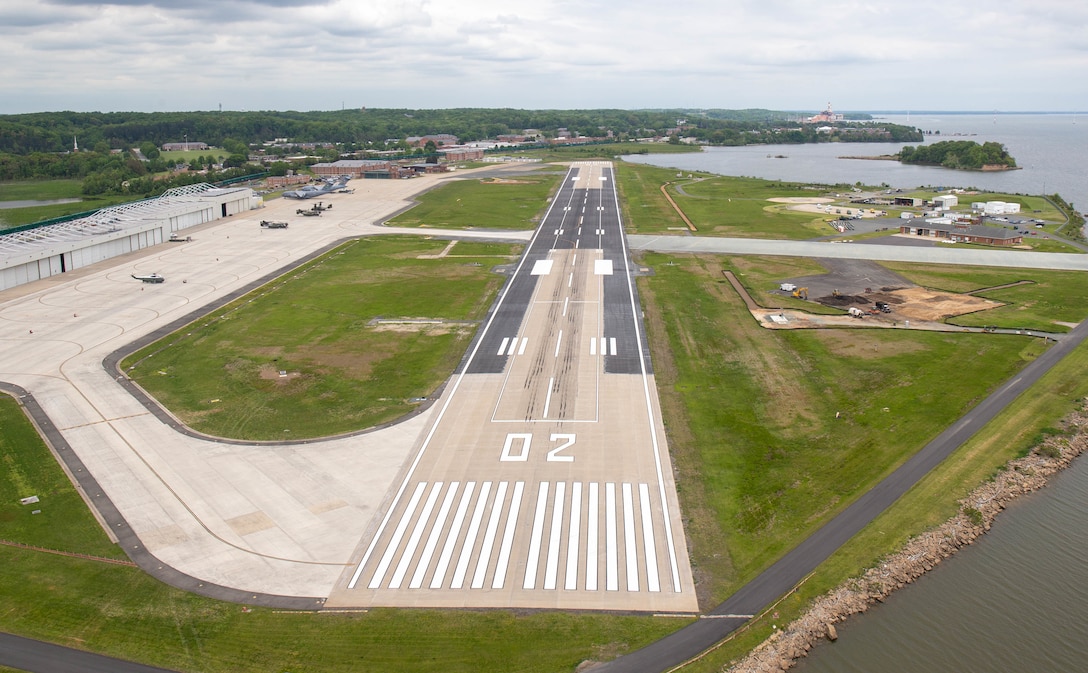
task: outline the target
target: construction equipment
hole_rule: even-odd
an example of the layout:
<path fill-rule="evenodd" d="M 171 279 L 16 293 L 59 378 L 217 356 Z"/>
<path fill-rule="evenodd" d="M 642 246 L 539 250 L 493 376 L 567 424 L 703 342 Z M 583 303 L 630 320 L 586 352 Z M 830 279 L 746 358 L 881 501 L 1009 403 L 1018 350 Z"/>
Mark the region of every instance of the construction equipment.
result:
<path fill-rule="evenodd" d="M 840 293 L 840 291 L 836 289 L 834 289 L 832 293 L 832 296 L 836 298 L 842 297 L 842 293 Z"/>
<path fill-rule="evenodd" d="M 889 304 L 885 302 L 881 301 L 877 301 L 875 304 L 876 309 L 882 312 L 887 313 L 891 313 L 891 308 Z"/>
<path fill-rule="evenodd" d="M 807 287 L 798 287 L 791 293 L 794 298 L 800 298 L 798 299 L 808 300 L 809 296 Z"/>
<path fill-rule="evenodd" d="M 849 307 L 848 310 L 849 315 L 856 318 L 864 318 L 865 314 L 862 310 L 856 307 Z"/>

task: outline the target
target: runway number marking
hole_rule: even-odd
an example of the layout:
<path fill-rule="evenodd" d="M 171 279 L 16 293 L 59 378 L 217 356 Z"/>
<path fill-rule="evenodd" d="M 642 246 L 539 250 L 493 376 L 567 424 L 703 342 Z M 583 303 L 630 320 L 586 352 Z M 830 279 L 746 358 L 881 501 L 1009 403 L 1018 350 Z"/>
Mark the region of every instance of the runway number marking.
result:
<path fill-rule="evenodd" d="M 532 433 L 508 433 L 505 440 L 500 456 L 500 462 L 528 462 L 532 439 Z M 548 451 L 546 455 L 546 462 L 575 462 L 575 457 L 571 455 L 559 455 L 576 443 L 576 433 L 552 433 L 549 438 L 550 443 L 560 443 Z M 514 453 L 515 443 L 519 443 L 518 453 Z"/>
<path fill-rule="evenodd" d="M 550 441 L 555 442 L 558 440 L 567 440 L 563 444 L 554 448 L 547 453 L 547 462 L 574 462 L 574 456 L 559 456 L 559 452 L 564 450 L 574 444 L 576 440 L 576 435 L 572 433 L 553 433 L 550 437 Z"/>

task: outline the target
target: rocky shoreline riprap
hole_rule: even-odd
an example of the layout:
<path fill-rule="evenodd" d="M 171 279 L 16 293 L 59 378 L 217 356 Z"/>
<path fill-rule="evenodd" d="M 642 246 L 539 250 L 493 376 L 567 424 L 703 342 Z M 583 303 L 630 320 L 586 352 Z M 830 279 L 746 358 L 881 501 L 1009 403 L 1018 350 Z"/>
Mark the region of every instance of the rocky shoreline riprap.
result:
<path fill-rule="evenodd" d="M 992 481 L 982 484 L 961 501 L 960 512 L 940 526 L 914 538 L 903 548 L 860 577 L 850 579 L 815 601 L 806 613 L 771 636 L 742 660 L 731 665 L 727 670 L 731 673 L 770 673 L 786 670 L 806 654 L 820 638 L 837 638 L 834 625 L 852 615 L 866 611 L 870 606 L 913 581 L 964 546 L 970 544 L 989 529 L 994 519 L 1013 499 L 1044 487 L 1051 476 L 1068 466 L 1074 458 L 1088 449 L 1088 407 L 1083 407 L 1062 421 L 1066 434 L 1048 436 L 1026 456 L 1010 461 Z"/>

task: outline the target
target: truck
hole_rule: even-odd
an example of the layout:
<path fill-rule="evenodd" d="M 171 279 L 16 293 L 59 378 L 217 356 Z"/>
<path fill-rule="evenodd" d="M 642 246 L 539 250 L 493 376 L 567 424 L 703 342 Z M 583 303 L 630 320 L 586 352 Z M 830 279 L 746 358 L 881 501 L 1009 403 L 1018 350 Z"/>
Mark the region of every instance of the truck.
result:
<path fill-rule="evenodd" d="M 887 313 L 891 313 L 891 308 L 889 304 L 885 302 L 881 301 L 877 301 L 875 304 L 876 309 L 882 312 Z"/>

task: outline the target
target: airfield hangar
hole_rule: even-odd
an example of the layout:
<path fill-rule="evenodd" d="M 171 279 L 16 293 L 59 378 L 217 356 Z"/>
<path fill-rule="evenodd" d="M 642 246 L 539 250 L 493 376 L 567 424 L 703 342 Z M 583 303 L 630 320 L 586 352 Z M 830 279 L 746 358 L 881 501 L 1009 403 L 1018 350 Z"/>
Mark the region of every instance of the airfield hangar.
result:
<path fill-rule="evenodd" d="M 169 241 L 171 236 L 192 227 L 260 207 L 262 200 L 251 188 L 216 188 L 206 183 L 170 189 L 159 197 L 109 207 L 82 218 L 56 224 L 23 226 L 0 233 L 0 291 L 68 272 L 118 256 Z"/>

